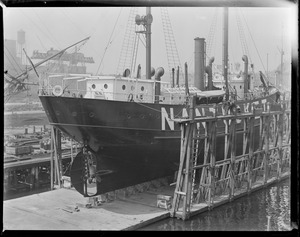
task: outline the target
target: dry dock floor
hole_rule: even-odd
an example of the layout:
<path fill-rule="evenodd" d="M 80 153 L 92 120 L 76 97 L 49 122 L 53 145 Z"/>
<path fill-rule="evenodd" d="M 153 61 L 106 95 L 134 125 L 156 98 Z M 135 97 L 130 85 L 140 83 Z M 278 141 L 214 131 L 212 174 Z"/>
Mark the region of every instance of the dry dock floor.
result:
<path fill-rule="evenodd" d="M 157 194 L 173 196 L 175 187 L 164 186 L 153 190 L 135 194 L 129 197 L 119 195 L 117 199 L 111 202 L 106 202 L 97 207 L 91 208 L 85 207 L 89 200 L 73 189 L 65 189 L 63 188 L 51 191 L 19 198 L 4 201 L 3 208 L 3 230 L 134 230 L 166 218 L 170 216 L 169 211 L 157 207 Z M 265 184 L 260 180 L 252 184 L 251 192 L 257 191 L 267 186 L 280 181 L 273 177 L 268 180 Z M 191 209 L 191 216 L 210 210 L 206 202 L 194 205 Z M 214 207 L 224 204 L 230 201 L 228 195 L 214 196 Z M 233 199 L 235 199 L 249 194 L 246 188 L 242 187 L 236 191 Z M 281 181 L 289 177 L 289 172 L 282 173 Z M 73 209 L 77 206 L 80 208 L 78 212 Z M 178 209 L 178 213 L 182 212 Z"/>
<path fill-rule="evenodd" d="M 98 207 L 92 208 L 87 208 L 83 206 L 87 203 L 87 198 L 85 198 L 75 190 L 63 188 L 51 191 L 10 200 L 4 201 L 3 208 L 3 230 L 125 230 L 136 229 L 154 222 L 169 216 L 169 212 L 164 209 L 156 208 L 157 194 L 172 195 L 175 189 L 166 187 L 163 190 L 159 189 L 136 194 L 127 198 L 121 197 L 111 202 L 104 203 Z M 79 206 L 79 212 L 74 211 L 75 205 Z"/>

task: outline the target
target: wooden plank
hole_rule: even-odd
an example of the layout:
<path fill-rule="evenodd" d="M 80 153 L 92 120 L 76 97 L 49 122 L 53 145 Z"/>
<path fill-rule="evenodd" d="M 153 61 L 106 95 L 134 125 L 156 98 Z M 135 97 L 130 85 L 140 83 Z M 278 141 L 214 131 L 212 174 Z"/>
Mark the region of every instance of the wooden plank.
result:
<path fill-rule="evenodd" d="M 137 199 L 133 199 L 130 203 L 129 201 L 116 200 L 110 203 L 104 203 L 98 208 L 90 208 L 90 209 L 79 207 L 79 212 L 67 212 L 63 210 L 67 207 L 75 207 L 79 203 L 86 204 L 88 200 L 74 190 L 66 189 L 59 189 L 52 191 L 11 200 L 4 201 L 4 229 L 8 230 L 23 230 L 27 229 L 42 230 L 117 230 L 132 229 L 140 227 L 149 223 L 169 216 L 169 211 L 141 203 L 137 203 Z M 140 194 L 139 196 L 145 200 L 156 202 L 156 195 Z"/>

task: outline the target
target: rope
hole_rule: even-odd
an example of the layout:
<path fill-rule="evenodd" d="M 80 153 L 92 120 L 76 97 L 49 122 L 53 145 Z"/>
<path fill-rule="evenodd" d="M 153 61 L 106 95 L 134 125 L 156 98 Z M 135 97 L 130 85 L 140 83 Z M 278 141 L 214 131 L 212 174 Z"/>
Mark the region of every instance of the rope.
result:
<path fill-rule="evenodd" d="M 113 41 L 111 39 L 116 27 L 118 21 L 123 8 L 121 8 L 121 9 L 118 16 L 112 31 L 106 47 L 104 51 L 104 53 L 99 65 L 97 70 L 96 74 L 98 74 L 98 72 L 102 63 L 107 50 L 110 45 Z"/>
<path fill-rule="evenodd" d="M 47 49 L 44 45 L 41 40 L 36 33 L 36 36 L 38 39 L 41 45 L 46 52 Z"/>
<path fill-rule="evenodd" d="M 266 72 L 266 70 L 263 63 L 257 48 L 254 40 L 251 33 L 246 20 L 241 10 L 241 13 L 245 22 L 251 38 L 253 42 L 254 46 L 259 57 L 261 63 L 263 67 L 265 72 Z"/>
<path fill-rule="evenodd" d="M 58 43 L 53 41 L 51 38 L 52 34 L 48 35 L 48 34 L 44 34 L 46 33 L 42 30 L 41 29 L 35 22 L 31 20 L 32 19 L 28 17 L 22 9 L 20 9 L 22 14 L 31 21 L 32 24 L 36 26 L 36 28 L 37 28 L 45 35 L 46 35 L 46 36 L 50 41 L 56 45 L 60 45 Z M 47 29 L 46 26 L 45 28 Z"/>
<path fill-rule="evenodd" d="M 6 45 L 4 45 L 11 58 L 12 58 L 21 71 L 22 71 L 21 67 L 20 66 L 17 62 L 13 56 L 10 52 Z M 9 57 L 7 57 L 10 62 L 11 62 L 9 59 Z M 7 56 L 6 53 L 5 55 Z M 17 71 L 16 68 L 15 70 Z M 13 67 L 13 64 L 12 65 Z"/>

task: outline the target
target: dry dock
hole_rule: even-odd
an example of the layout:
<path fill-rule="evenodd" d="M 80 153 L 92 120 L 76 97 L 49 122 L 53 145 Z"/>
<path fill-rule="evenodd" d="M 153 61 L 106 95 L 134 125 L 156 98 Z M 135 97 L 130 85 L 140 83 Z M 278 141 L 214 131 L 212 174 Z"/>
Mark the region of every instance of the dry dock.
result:
<path fill-rule="evenodd" d="M 162 194 L 161 190 L 152 191 L 136 194 L 128 198 L 119 198 L 111 202 L 104 203 L 98 207 L 90 208 L 83 207 L 87 203 L 87 199 L 73 189 L 66 189 L 62 188 L 56 190 L 15 199 L 4 201 L 3 210 L 3 222 L 4 230 L 127 230 L 136 229 L 164 218 L 169 217 L 169 211 L 156 207 L 157 194 Z M 171 187 L 163 190 L 163 194 L 170 195 L 174 191 Z M 73 209 L 78 206 L 79 212 Z"/>
<path fill-rule="evenodd" d="M 73 189 L 60 189 L 15 199 L 4 201 L 3 217 L 3 222 L 4 230 L 135 230 L 160 220 L 170 217 L 170 211 L 157 207 L 157 195 L 161 194 L 166 195 L 173 196 L 174 192 L 174 187 L 165 186 L 157 189 L 135 194 L 129 197 L 118 195 L 117 199 L 111 202 L 106 202 L 97 207 L 90 208 L 86 208 L 87 199 Z M 227 195 L 216 196 L 214 200 L 214 207 L 220 206 L 237 198 L 248 195 L 247 189 L 243 188 L 236 191 L 234 198 L 229 200 Z M 212 208 L 206 202 L 192 206 L 191 215 L 195 215 L 204 212 L 208 211 Z M 271 178 L 265 185 L 261 180 L 252 184 L 252 192 L 262 189 L 267 186 L 279 182 L 275 178 Z M 283 173 L 280 180 L 289 179 L 289 172 Z"/>

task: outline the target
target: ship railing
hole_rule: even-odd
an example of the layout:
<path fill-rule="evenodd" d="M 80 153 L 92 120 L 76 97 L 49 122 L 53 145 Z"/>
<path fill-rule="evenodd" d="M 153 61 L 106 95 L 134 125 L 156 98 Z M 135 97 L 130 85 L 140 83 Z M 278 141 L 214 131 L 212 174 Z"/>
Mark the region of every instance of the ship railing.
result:
<path fill-rule="evenodd" d="M 244 93 L 240 93 L 234 94 L 236 93 L 231 93 L 230 97 L 231 97 L 232 100 L 252 100 L 264 97 L 269 95 L 269 93 L 267 92 L 258 91 L 254 91 L 252 92 Z"/>
<path fill-rule="evenodd" d="M 64 90 L 60 93 L 55 93 L 54 91 L 54 87 L 48 86 L 50 87 L 44 88 L 40 88 L 39 91 L 39 95 L 47 95 L 64 97 L 83 98 L 97 99 L 114 100 L 120 101 L 139 102 L 145 102 L 152 103 L 154 100 L 154 96 L 151 94 L 134 92 L 130 93 L 125 93 L 109 92 L 101 90 L 96 90 L 90 91 L 92 90 L 72 89 L 66 89 Z"/>

